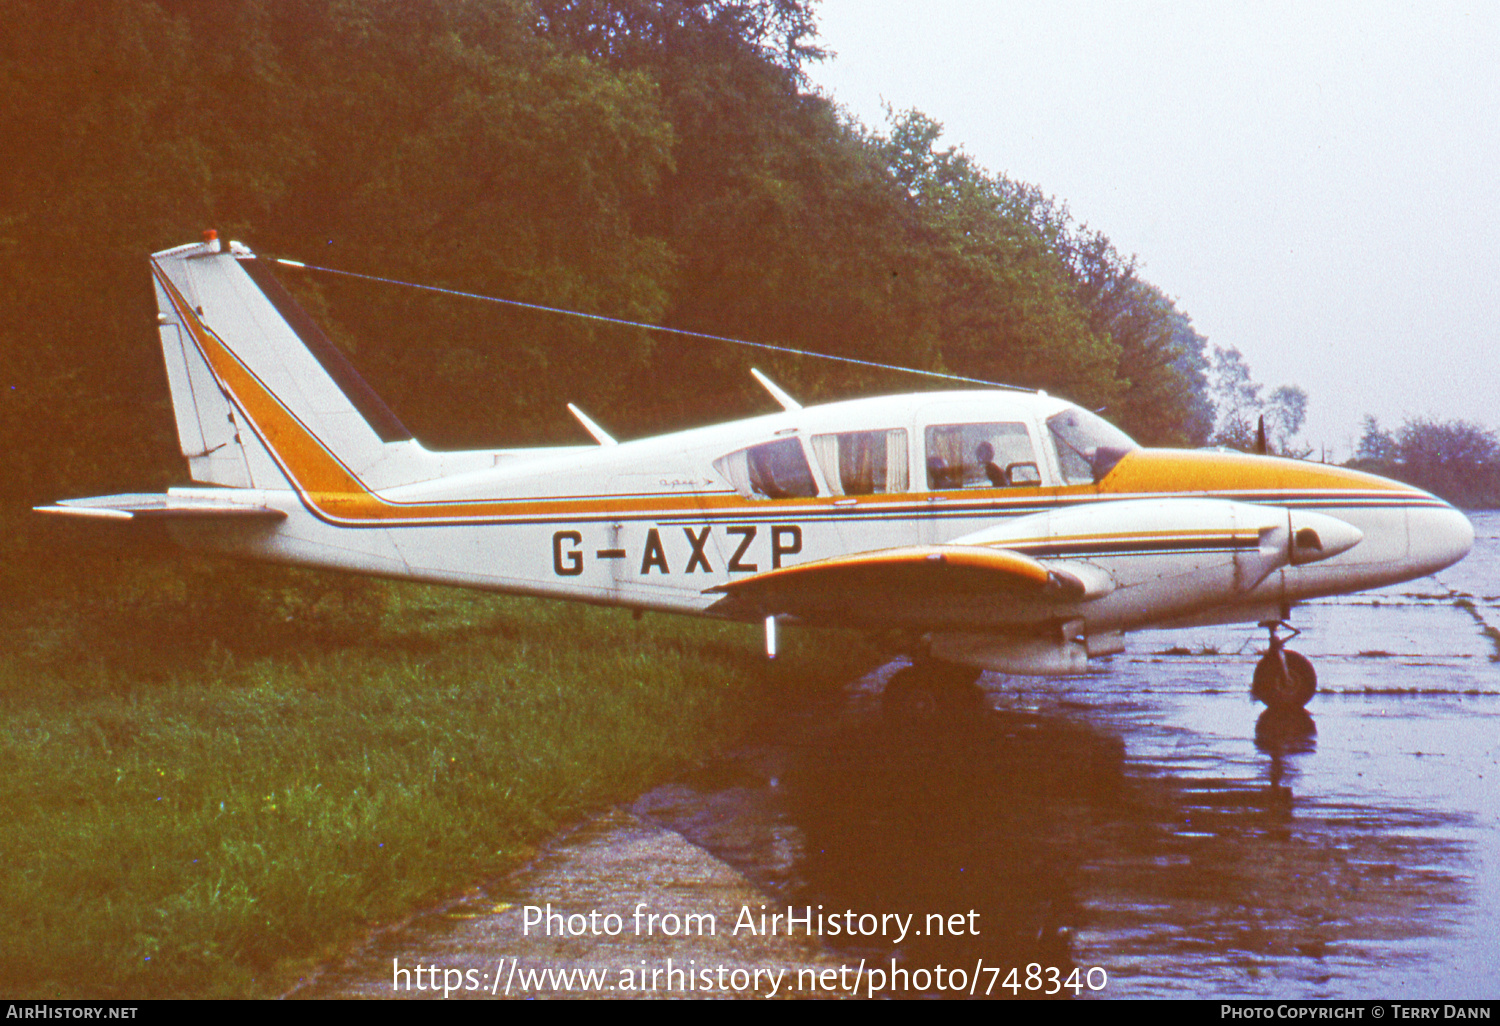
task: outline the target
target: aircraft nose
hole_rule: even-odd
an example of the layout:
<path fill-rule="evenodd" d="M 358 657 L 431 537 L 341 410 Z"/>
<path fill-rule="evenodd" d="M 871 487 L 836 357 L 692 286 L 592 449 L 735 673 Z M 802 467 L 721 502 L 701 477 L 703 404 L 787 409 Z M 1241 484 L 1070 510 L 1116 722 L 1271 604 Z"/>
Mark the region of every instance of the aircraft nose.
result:
<path fill-rule="evenodd" d="M 1409 509 L 1408 517 L 1409 558 L 1420 566 L 1423 573 L 1433 573 L 1452 565 L 1464 558 L 1472 548 L 1474 537 L 1473 526 L 1462 513 L 1450 506 Z"/>

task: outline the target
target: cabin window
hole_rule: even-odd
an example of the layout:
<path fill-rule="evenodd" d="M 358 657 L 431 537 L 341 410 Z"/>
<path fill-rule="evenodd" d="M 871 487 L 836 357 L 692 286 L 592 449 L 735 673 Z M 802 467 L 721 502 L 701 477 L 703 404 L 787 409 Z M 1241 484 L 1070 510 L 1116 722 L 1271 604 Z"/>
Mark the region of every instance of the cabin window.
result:
<path fill-rule="evenodd" d="M 1099 481 L 1130 452 L 1140 448 L 1132 439 L 1100 417 L 1074 406 L 1047 419 L 1047 426 L 1056 446 L 1059 465 L 1064 481 L 1070 485 L 1091 484 Z"/>
<path fill-rule="evenodd" d="M 863 495 L 907 492 L 909 483 L 908 464 L 908 433 L 903 429 L 869 431 L 816 435 L 811 438 L 812 449 L 830 489 L 834 494 Z"/>
<path fill-rule="evenodd" d="M 928 486 L 930 490 L 1035 486 L 1042 483 L 1033 443 L 1025 424 L 1018 422 L 931 425 L 926 430 L 926 447 Z"/>
<path fill-rule="evenodd" d="M 735 490 L 746 497 L 758 499 L 777 499 L 816 496 L 817 487 L 800 442 L 795 438 L 786 438 L 738 451 L 715 461 L 716 470 L 729 479 Z"/>

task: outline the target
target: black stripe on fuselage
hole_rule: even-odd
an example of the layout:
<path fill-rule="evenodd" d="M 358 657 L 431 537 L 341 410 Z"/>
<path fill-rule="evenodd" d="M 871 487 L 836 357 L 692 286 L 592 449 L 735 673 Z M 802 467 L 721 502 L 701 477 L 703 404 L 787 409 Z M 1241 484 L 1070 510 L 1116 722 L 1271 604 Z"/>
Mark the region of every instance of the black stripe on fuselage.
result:
<path fill-rule="evenodd" d="M 1246 536 L 1242 538 L 1192 538 L 1168 539 L 1156 538 L 1132 540 L 1101 540 L 1081 539 L 1072 541 L 1027 543 L 1001 543 L 1005 549 L 1037 558 L 1067 558 L 1127 555 L 1156 555 L 1189 552 L 1231 552 L 1257 549 L 1259 545 L 1258 536 Z"/>

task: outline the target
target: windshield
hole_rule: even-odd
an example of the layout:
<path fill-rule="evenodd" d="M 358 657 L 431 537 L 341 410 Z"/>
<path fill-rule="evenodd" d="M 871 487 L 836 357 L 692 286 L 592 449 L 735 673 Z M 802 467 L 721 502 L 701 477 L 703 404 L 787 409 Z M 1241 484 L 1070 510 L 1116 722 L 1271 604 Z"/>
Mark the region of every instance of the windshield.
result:
<path fill-rule="evenodd" d="M 1140 447 L 1120 430 L 1096 415 L 1077 407 L 1072 407 L 1057 414 L 1047 420 L 1047 426 L 1055 442 L 1062 475 L 1067 484 L 1087 484 L 1099 482 L 1128 453 Z"/>

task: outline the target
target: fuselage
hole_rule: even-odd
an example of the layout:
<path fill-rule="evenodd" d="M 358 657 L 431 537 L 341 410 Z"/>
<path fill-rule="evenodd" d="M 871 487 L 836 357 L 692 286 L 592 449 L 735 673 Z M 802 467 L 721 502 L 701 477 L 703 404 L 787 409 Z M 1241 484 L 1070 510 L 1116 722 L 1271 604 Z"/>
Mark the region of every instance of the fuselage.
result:
<path fill-rule="evenodd" d="M 237 397 L 280 444 L 273 450 L 293 489 L 258 491 L 255 498 L 289 514 L 276 525 L 177 527 L 182 539 L 263 558 L 496 590 L 671 611 L 754 618 L 759 612 L 726 604 L 713 588 L 750 575 L 852 553 L 954 542 L 1052 514 L 1067 530 L 1029 540 L 1033 553 L 1100 567 L 1118 583 L 1108 596 L 1038 611 L 1004 596 L 932 603 L 885 600 L 874 607 L 850 595 L 846 614 L 819 618 L 848 625 L 1003 630 L 1074 616 L 1091 635 L 1173 623 L 1267 619 L 1293 603 L 1424 576 L 1463 558 L 1473 539 L 1464 515 L 1426 492 L 1369 474 L 1301 461 L 1216 452 L 1141 449 L 1079 408 L 1041 393 L 983 391 L 904 395 L 834 403 L 613 445 L 493 453 L 490 468 L 377 490 L 312 438 L 276 428 L 277 410 Z M 1232 524 L 1219 531 L 1151 528 L 1149 502 L 1189 498 L 1326 515 L 1357 529 L 1358 543 L 1334 556 L 1300 565 L 1289 562 L 1252 581 L 1239 571 Z M 1137 513 L 1123 526 L 1114 514 L 1128 509 Z"/>

